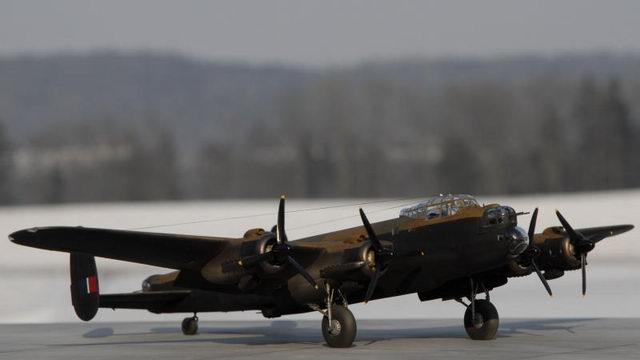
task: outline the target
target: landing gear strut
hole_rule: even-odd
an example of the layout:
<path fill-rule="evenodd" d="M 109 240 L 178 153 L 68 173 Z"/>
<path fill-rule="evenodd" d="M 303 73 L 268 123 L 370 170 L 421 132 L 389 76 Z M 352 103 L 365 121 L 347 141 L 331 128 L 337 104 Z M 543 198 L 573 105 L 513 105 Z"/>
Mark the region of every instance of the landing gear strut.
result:
<path fill-rule="evenodd" d="M 355 339 L 357 331 L 356 321 L 352 313 L 347 307 L 348 305 L 346 299 L 340 290 L 337 291 L 341 299 L 341 304 L 336 303 L 334 297 L 336 291 L 327 283 L 325 287 L 327 292 L 326 303 L 326 310 L 323 310 L 318 306 L 314 304 L 308 304 L 311 308 L 322 313 L 324 316 L 322 322 L 322 333 L 326 342 L 329 347 L 343 348 L 350 347 Z"/>
<path fill-rule="evenodd" d="M 464 323 L 465 329 L 469 337 L 474 340 L 490 340 L 495 339 L 499 323 L 499 318 L 498 313 L 495 307 L 490 301 L 488 290 L 485 289 L 486 299 L 475 299 L 477 287 L 471 278 L 471 293 L 469 297 L 470 304 L 465 304 L 461 299 L 456 300 L 467 307 L 464 317 Z"/>
<path fill-rule="evenodd" d="M 199 320 L 195 313 L 193 317 L 188 317 L 183 320 L 181 328 L 184 335 L 193 335 L 197 334 L 198 330 L 198 322 Z"/>

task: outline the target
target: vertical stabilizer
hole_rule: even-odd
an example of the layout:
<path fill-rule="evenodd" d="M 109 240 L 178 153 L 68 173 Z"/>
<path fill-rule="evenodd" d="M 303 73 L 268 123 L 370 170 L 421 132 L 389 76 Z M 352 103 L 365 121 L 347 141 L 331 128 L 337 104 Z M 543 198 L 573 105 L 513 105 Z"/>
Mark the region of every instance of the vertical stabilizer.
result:
<path fill-rule="evenodd" d="M 95 260 L 93 256 L 76 253 L 70 253 L 70 262 L 71 292 L 72 304 L 77 315 L 81 319 L 85 321 L 90 321 L 96 315 L 99 305 L 99 288 L 97 270 Z"/>

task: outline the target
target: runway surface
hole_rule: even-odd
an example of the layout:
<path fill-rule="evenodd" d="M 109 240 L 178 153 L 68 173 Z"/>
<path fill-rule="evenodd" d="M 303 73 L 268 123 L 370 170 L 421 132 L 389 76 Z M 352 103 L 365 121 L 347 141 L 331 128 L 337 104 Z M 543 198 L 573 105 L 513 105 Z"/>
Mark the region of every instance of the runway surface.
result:
<path fill-rule="evenodd" d="M 640 359 L 640 319 L 502 319 L 496 341 L 475 341 L 468 339 L 459 319 L 419 320 L 363 320 L 358 322 L 358 336 L 353 347 L 346 349 L 327 348 L 320 332 L 320 321 L 265 321 L 201 322 L 199 335 L 183 336 L 177 323 L 170 322 L 35 324 L 0 325 L 0 359 L 97 359 L 116 358 L 155 359 L 174 358 L 197 359 L 253 358 L 266 359 L 328 359 L 335 357 L 349 359 L 430 359 L 452 358 L 497 359 Z"/>

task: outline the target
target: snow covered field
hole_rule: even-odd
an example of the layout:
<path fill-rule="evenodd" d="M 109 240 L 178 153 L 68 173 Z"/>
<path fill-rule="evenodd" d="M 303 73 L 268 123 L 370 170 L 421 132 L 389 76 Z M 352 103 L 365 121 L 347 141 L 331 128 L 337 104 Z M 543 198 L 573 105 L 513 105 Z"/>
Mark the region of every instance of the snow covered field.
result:
<path fill-rule="evenodd" d="M 627 233 L 601 242 L 589 257 L 587 298 L 581 297 L 579 272 L 570 272 L 562 278 L 550 282 L 554 292 L 554 298 L 548 297 L 537 278 L 512 279 L 507 285 L 492 292 L 492 298 L 502 317 L 640 317 L 640 253 L 639 228 Z M 4 237 L 15 230 L 36 226 L 59 225 L 74 225 L 127 229 L 182 223 L 178 225 L 146 229 L 151 231 L 239 237 L 249 228 L 257 227 L 270 228 L 276 221 L 277 197 L 272 201 L 228 201 L 44 206 L 0 208 L 0 236 Z M 69 300 L 68 255 L 17 246 L 7 240 L 0 240 L 0 322 L 54 322 L 77 321 Z M 615 192 L 513 197 L 480 197 L 478 201 L 486 203 L 496 202 L 513 206 L 517 211 L 530 211 L 537 205 L 540 209 L 537 231 L 559 224 L 553 212 L 557 207 L 575 227 L 621 224 L 640 225 L 640 190 Z M 303 200 L 289 199 L 287 205 L 287 225 L 289 237 L 293 239 L 360 224 L 356 205 L 313 211 L 298 211 L 304 209 L 368 202 L 372 200 Z M 442 318 L 461 317 L 464 309 L 457 303 L 436 301 L 421 303 L 414 294 L 352 307 L 358 318 Z M 105 293 L 138 290 L 143 279 L 150 274 L 166 272 L 164 269 L 98 258 L 101 291 Z M 154 315 L 143 311 L 111 310 L 100 309 L 96 321 L 122 321 L 182 319 L 181 315 Z M 400 209 L 413 201 L 399 200 L 363 205 L 372 222 L 396 217 Z M 201 314 L 202 319 L 260 319 L 261 315 L 249 313 Z M 304 314 L 290 317 L 298 319 L 317 319 L 319 314 Z M 528 223 L 528 215 L 519 218 L 525 229 Z M 252 214 L 260 215 L 250 218 L 227 219 Z M 223 218 L 229 220 L 206 222 L 199 221 Z"/>

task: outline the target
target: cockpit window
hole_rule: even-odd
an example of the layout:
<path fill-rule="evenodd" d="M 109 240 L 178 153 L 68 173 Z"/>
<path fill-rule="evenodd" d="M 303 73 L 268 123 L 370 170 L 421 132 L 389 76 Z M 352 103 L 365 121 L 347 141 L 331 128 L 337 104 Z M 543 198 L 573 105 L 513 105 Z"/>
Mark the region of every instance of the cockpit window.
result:
<path fill-rule="evenodd" d="M 500 208 L 496 209 L 492 209 L 488 211 L 487 212 L 487 225 L 496 225 L 500 224 L 504 222 L 505 216 L 504 209 Z"/>
<path fill-rule="evenodd" d="M 500 225 L 504 223 L 517 223 L 516 214 L 513 208 L 503 206 L 486 210 L 484 218 L 484 227 Z"/>
<path fill-rule="evenodd" d="M 406 217 L 414 219 L 431 219 L 439 217 L 449 216 L 457 214 L 461 209 L 469 207 L 478 207 L 479 205 L 475 198 L 469 195 L 460 194 L 454 195 L 451 194 L 447 195 L 441 195 L 435 196 L 427 200 L 410 207 L 402 209 L 400 213 L 400 217 Z"/>

